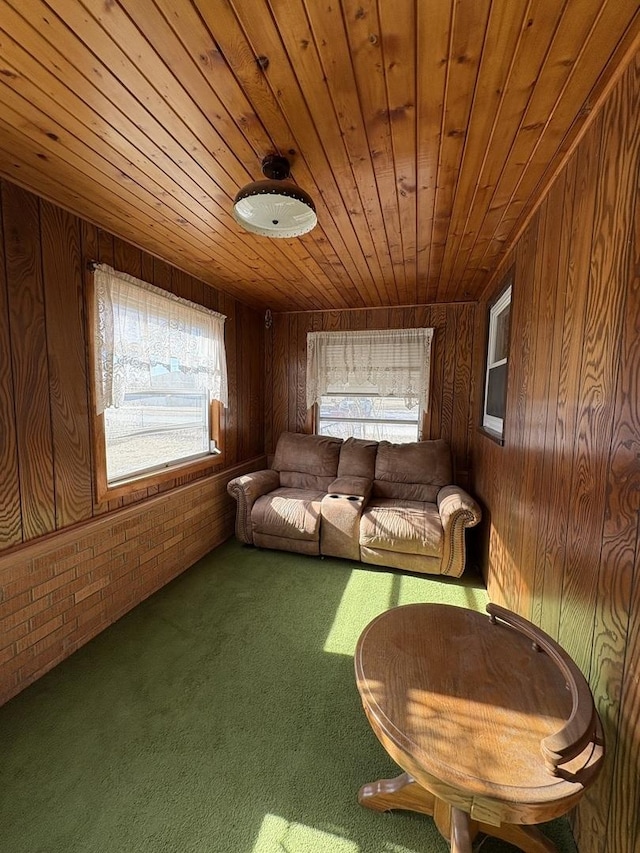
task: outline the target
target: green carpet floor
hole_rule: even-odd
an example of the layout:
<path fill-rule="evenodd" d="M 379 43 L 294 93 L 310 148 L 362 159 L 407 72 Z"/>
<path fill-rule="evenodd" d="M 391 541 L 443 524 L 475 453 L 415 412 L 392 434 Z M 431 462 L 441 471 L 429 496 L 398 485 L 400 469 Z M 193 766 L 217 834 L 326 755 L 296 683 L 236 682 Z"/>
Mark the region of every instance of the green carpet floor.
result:
<path fill-rule="evenodd" d="M 376 614 L 396 604 L 436 600 L 484 610 L 486 593 L 475 577 L 453 581 L 364 568 L 354 563 L 243 548 L 229 541 L 137 608 L 0 710 L 0 850 L 9 853 L 440 853 L 449 850 L 430 818 L 410 813 L 375 814 L 357 805 L 356 792 L 362 783 L 398 773 L 366 723 L 354 682 L 352 656 L 359 633 Z M 566 820 L 544 826 L 563 853 L 575 851 Z M 515 849 L 487 838 L 475 844 L 484 853 Z"/>

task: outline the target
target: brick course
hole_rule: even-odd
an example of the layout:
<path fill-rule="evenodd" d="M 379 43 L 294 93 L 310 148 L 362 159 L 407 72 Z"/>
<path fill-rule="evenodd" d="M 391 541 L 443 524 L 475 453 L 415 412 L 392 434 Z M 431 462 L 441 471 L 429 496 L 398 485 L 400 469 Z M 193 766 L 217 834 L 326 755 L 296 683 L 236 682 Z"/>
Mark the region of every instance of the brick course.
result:
<path fill-rule="evenodd" d="M 8 700 L 226 539 L 233 533 L 235 505 L 226 492 L 226 483 L 233 477 L 264 466 L 265 460 L 260 459 L 156 495 L 146 501 L 98 516 L 90 521 L 0 553 L 0 704 Z"/>

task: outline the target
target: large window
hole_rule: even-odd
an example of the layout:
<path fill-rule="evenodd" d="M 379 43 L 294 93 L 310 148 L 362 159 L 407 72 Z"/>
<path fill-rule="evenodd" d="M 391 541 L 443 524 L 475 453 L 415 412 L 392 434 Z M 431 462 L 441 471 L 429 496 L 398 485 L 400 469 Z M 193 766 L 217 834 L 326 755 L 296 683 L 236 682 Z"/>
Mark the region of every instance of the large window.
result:
<path fill-rule="evenodd" d="M 210 460 L 219 454 L 218 418 L 219 406 L 226 404 L 227 392 L 223 316 L 103 265 L 97 265 L 94 276 L 94 314 L 93 319 L 95 398 L 99 425 L 98 480 L 105 491 L 184 464 Z"/>
<path fill-rule="evenodd" d="M 344 438 L 353 437 L 405 443 L 419 440 L 422 414 L 427 409 L 430 366 L 430 351 L 433 329 L 415 329 L 309 333 L 307 359 L 307 403 L 309 407 L 317 405 L 316 427 L 318 433 Z"/>

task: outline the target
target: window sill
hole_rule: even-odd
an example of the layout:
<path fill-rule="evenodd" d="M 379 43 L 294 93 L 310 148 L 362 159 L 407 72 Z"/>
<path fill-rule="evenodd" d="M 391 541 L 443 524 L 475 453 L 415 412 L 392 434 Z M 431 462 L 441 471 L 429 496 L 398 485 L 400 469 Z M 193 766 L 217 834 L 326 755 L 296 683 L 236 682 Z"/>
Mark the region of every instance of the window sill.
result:
<path fill-rule="evenodd" d="M 104 502 L 126 496 L 138 491 L 189 475 L 214 470 L 222 465 L 224 458 L 224 453 L 218 452 L 194 460 L 190 462 L 174 464 L 153 472 L 130 477 L 111 486 L 104 482 L 96 481 L 96 498 L 98 502 Z"/>
<path fill-rule="evenodd" d="M 477 431 L 495 443 L 503 447 L 505 443 L 503 435 L 485 426 L 478 426 Z"/>

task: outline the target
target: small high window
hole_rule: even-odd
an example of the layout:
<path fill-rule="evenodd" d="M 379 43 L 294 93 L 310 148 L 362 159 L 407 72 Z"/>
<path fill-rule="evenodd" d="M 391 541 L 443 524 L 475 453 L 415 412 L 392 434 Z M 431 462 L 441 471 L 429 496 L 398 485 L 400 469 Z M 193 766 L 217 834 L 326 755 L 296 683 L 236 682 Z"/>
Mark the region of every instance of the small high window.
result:
<path fill-rule="evenodd" d="M 512 280 L 510 276 L 508 285 L 503 289 L 494 303 L 490 306 L 485 381 L 483 418 L 482 423 L 484 429 L 491 435 L 502 441 L 504 430 L 504 422 L 506 411 L 506 400 L 511 308 Z"/>
<path fill-rule="evenodd" d="M 94 272 L 93 327 L 94 395 L 98 420 L 98 479 L 103 491 L 111 491 L 118 486 L 201 460 L 206 461 L 219 454 L 218 415 L 220 406 L 227 403 L 226 362 L 224 344 L 224 316 L 103 265 L 96 265 Z"/>

